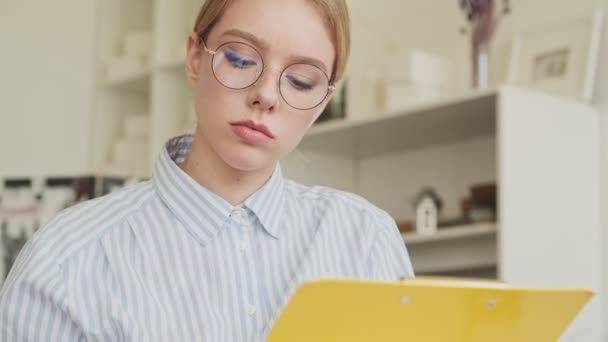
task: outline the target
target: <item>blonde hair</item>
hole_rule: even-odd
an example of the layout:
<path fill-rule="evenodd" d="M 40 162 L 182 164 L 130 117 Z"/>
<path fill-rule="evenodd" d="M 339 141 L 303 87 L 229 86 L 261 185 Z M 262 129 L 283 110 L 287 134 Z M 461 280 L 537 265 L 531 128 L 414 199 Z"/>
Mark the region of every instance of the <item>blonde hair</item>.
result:
<path fill-rule="evenodd" d="M 347 6 L 345 0 L 307 0 L 312 2 L 325 16 L 326 23 L 331 32 L 336 54 L 331 76 L 329 81 L 332 83 L 341 80 L 344 74 L 350 50 L 350 21 Z M 206 37 L 221 17 L 229 3 L 233 0 L 206 0 L 202 6 L 199 12 L 194 25 L 194 30 L 199 36 Z"/>

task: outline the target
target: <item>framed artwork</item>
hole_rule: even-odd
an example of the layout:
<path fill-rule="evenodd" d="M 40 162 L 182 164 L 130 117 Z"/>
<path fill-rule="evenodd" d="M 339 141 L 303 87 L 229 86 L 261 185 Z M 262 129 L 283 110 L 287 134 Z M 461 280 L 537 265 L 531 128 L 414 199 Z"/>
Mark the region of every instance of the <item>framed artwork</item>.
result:
<path fill-rule="evenodd" d="M 592 15 L 551 28 L 519 35 L 514 38 L 512 44 L 507 76 L 507 83 L 512 85 L 535 89 L 557 95 L 571 97 L 587 102 L 592 102 L 593 88 L 599 55 L 604 14 L 599 8 Z"/>

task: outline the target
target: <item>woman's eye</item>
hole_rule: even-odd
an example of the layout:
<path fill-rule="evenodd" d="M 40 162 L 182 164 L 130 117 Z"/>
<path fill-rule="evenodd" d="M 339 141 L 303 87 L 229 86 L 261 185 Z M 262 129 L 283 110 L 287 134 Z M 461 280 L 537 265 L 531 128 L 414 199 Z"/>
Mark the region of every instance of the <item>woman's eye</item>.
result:
<path fill-rule="evenodd" d="M 315 85 L 304 81 L 293 76 L 287 76 L 287 78 L 289 82 L 295 89 L 304 91 L 308 91 L 313 89 Z"/>
<path fill-rule="evenodd" d="M 228 50 L 225 54 L 226 58 L 230 64 L 237 68 L 243 69 L 246 68 L 257 65 L 256 64 L 256 62 L 242 57 L 238 54 L 234 52 Z"/>

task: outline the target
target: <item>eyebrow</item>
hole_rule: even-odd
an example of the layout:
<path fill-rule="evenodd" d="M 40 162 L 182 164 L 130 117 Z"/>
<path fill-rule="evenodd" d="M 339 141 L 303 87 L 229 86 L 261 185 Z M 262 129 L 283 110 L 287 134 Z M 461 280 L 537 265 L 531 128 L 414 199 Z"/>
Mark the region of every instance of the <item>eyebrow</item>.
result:
<path fill-rule="evenodd" d="M 258 46 L 263 49 L 268 49 L 269 45 L 269 44 L 262 40 L 258 38 L 254 35 L 250 33 L 237 29 L 231 29 L 226 31 L 219 37 L 230 36 L 235 36 L 243 39 L 248 41 L 253 44 Z"/>
<path fill-rule="evenodd" d="M 232 36 L 241 38 L 259 47 L 264 50 L 268 50 L 269 44 L 261 39 L 252 34 L 242 30 L 236 29 L 231 29 L 224 32 L 220 37 L 228 36 Z M 328 70 L 326 66 L 323 62 L 318 59 L 312 57 L 302 56 L 296 56 L 292 58 L 299 63 L 311 64 L 316 66 L 320 68 L 324 73 L 328 74 Z"/>

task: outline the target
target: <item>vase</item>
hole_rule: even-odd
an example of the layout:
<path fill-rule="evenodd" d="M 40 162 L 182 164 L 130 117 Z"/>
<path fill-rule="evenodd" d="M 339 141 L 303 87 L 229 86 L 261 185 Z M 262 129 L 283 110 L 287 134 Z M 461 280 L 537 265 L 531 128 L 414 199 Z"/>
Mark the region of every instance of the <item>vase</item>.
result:
<path fill-rule="evenodd" d="M 471 27 L 471 43 L 472 73 L 472 85 L 475 90 L 484 90 L 488 88 L 489 84 L 489 47 L 497 25 L 497 19 L 494 14 L 494 1 L 488 1 L 487 6 L 478 15 Z"/>
<path fill-rule="evenodd" d="M 471 56 L 472 58 L 472 87 L 477 90 L 484 90 L 488 89 L 489 81 L 489 56 L 488 45 L 487 43 L 477 44 L 473 43 L 472 46 Z"/>

